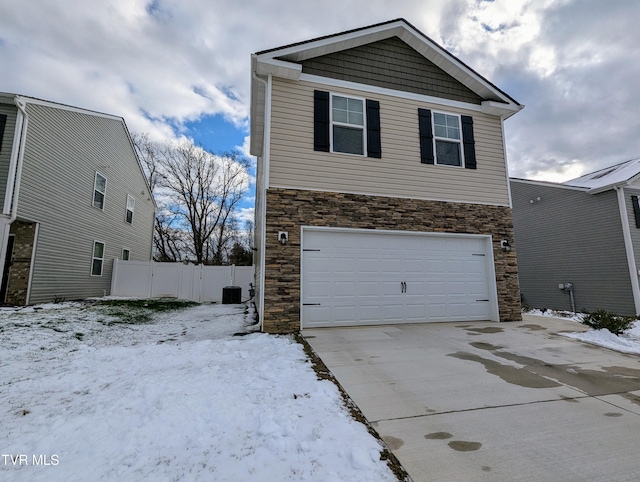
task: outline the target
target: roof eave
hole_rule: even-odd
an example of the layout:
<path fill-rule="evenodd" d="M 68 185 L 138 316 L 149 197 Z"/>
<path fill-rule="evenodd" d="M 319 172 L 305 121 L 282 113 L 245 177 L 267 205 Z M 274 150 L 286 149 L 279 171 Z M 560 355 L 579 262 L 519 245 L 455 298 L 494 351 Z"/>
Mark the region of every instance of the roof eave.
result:
<path fill-rule="evenodd" d="M 625 181 L 616 183 L 614 183 L 603 186 L 596 187 L 588 189 L 588 193 L 591 194 L 597 194 L 611 190 L 613 190 L 619 187 L 624 187 L 630 184 L 628 180 Z"/>
<path fill-rule="evenodd" d="M 502 103 L 508 112 L 501 112 L 497 115 L 506 114 L 505 118 L 509 117 L 524 107 L 481 75 L 476 72 L 459 59 L 417 29 L 404 19 L 398 19 L 380 24 L 286 46 L 257 53 L 255 57 L 261 63 L 269 63 L 277 59 L 289 61 L 293 65 L 307 59 L 329 54 L 393 37 L 398 37 L 426 58 L 487 101 Z"/>

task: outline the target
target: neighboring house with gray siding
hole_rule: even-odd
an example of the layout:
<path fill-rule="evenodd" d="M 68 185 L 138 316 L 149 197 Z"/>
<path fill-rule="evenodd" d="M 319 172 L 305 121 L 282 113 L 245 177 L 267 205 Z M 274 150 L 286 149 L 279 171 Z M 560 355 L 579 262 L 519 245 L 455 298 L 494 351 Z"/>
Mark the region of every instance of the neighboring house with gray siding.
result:
<path fill-rule="evenodd" d="M 109 294 L 113 258 L 148 261 L 151 257 L 155 204 L 123 118 L 14 94 L 0 92 L 0 254 L 2 278 L 0 302 L 18 305 L 46 302 L 56 299 L 78 299 Z"/>
<path fill-rule="evenodd" d="M 512 178 L 513 219 L 522 297 L 524 304 L 534 308 L 569 310 L 573 309 L 571 296 L 577 311 L 604 309 L 627 315 L 640 314 L 640 286 L 638 280 L 638 269 L 640 265 L 640 208 L 637 200 L 640 195 L 640 159 L 635 159 L 588 174 L 561 184 Z M 566 283 L 571 283 L 571 290 L 559 288 Z"/>
<path fill-rule="evenodd" d="M 515 250 L 506 249 L 513 241 L 509 188 L 505 154 L 503 121 L 520 110 L 523 106 L 401 18 L 375 25 L 252 54 L 251 153 L 258 157 L 255 237 L 256 303 L 264 332 L 290 332 L 313 327 L 449 321 L 516 320 L 521 318 Z"/>

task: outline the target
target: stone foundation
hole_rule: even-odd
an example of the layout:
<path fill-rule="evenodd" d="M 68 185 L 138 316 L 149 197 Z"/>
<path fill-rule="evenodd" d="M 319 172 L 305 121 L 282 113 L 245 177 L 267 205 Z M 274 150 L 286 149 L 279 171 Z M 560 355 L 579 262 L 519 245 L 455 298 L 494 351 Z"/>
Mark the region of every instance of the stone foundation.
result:
<path fill-rule="evenodd" d="M 12 258 L 9 273 L 6 297 L 6 303 L 12 305 L 26 305 L 33 249 L 35 237 L 36 224 L 19 221 L 15 221 L 11 224 L 10 233 L 15 235 Z"/>
<path fill-rule="evenodd" d="M 267 189 L 267 195 L 264 300 L 264 331 L 274 333 L 287 333 L 300 331 L 300 238 L 302 226 L 315 226 L 431 232 L 442 232 L 492 235 L 500 321 L 510 321 L 521 320 L 521 307 L 511 211 L 509 207 L 358 195 L 352 194 L 282 189 Z M 286 245 L 279 244 L 277 237 L 279 231 L 288 231 L 289 237 Z M 513 248 L 510 252 L 504 252 L 499 243 L 506 238 Z"/>

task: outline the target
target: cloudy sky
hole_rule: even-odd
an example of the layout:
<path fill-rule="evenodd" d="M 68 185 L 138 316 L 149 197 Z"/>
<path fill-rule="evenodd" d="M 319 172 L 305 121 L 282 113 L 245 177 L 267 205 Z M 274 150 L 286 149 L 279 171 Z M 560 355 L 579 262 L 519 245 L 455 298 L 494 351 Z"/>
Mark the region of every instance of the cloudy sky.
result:
<path fill-rule="evenodd" d="M 527 107 L 505 123 L 510 174 L 515 177 L 560 181 L 640 155 L 640 3 L 636 0 L 325 0 L 318 2 L 295 0 L 24 0 L 0 0 L 0 91 L 17 93 L 123 116 L 131 131 L 148 132 L 157 138 L 186 135 L 215 152 L 247 146 L 249 105 L 250 53 L 402 17 Z"/>

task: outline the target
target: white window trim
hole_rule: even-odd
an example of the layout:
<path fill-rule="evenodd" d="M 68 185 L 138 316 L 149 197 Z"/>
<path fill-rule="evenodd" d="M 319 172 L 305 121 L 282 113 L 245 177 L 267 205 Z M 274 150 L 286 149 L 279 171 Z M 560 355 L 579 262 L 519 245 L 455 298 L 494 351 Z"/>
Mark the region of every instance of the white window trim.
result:
<path fill-rule="evenodd" d="M 92 253 L 90 271 L 91 276 L 103 276 L 106 245 L 103 241 L 94 240 L 92 246 Z M 93 274 L 93 268 L 94 260 L 99 260 L 97 259 L 101 260 L 101 267 L 100 274 Z M 102 258 L 95 257 L 95 248 L 97 243 L 102 244 L 103 248 Z"/>
<path fill-rule="evenodd" d="M 130 260 L 131 254 L 131 250 L 127 248 L 122 248 L 121 258 L 119 258 L 123 261 L 125 260 L 124 257 L 124 252 L 127 251 L 129 255 L 127 260 Z"/>
<path fill-rule="evenodd" d="M 332 153 L 356 156 L 361 157 L 367 157 L 367 126 L 366 103 L 366 99 L 361 97 L 351 95 L 339 92 L 330 92 L 329 116 L 330 122 L 330 152 Z M 363 126 L 339 122 L 333 120 L 333 97 L 335 96 L 343 97 L 349 99 L 358 100 L 362 102 L 363 110 Z M 359 154 L 337 151 L 334 150 L 333 130 L 334 123 L 335 125 L 358 129 L 362 128 L 363 144 L 363 154 Z"/>
<path fill-rule="evenodd" d="M 128 224 L 132 225 L 133 219 L 135 212 L 135 199 L 132 195 L 127 195 L 126 207 L 125 212 L 125 222 Z M 132 215 L 131 216 L 131 221 L 130 223 L 127 219 L 127 215 L 129 211 L 131 211 Z M 130 198 L 133 202 L 133 207 L 129 210 L 129 202 Z"/>
<path fill-rule="evenodd" d="M 434 165 L 438 165 L 453 168 L 464 168 L 465 166 L 464 148 L 461 115 L 454 113 L 439 111 L 432 111 L 432 117 L 431 121 L 432 123 L 433 143 Z M 460 139 L 458 140 L 449 138 L 439 137 L 436 135 L 435 114 L 441 114 L 449 116 L 457 117 L 460 134 Z M 459 166 L 447 164 L 438 163 L 436 141 L 438 140 L 455 143 L 456 141 L 460 146 L 460 155 L 461 163 Z"/>
<path fill-rule="evenodd" d="M 106 176 L 102 174 L 97 170 L 94 177 L 94 187 L 92 191 L 92 201 L 91 199 L 92 206 L 98 209 L 103 210 L 106 203 L 106 190 L 108 181 Z M 105 179 L 105 185 L 103 193 L 97 189 L 97 179 L 98 175 Z M 95 203 L 95 195 L 96 191 L 103 195 L 103 200 L 102 207 L 97 206 Z"/>

